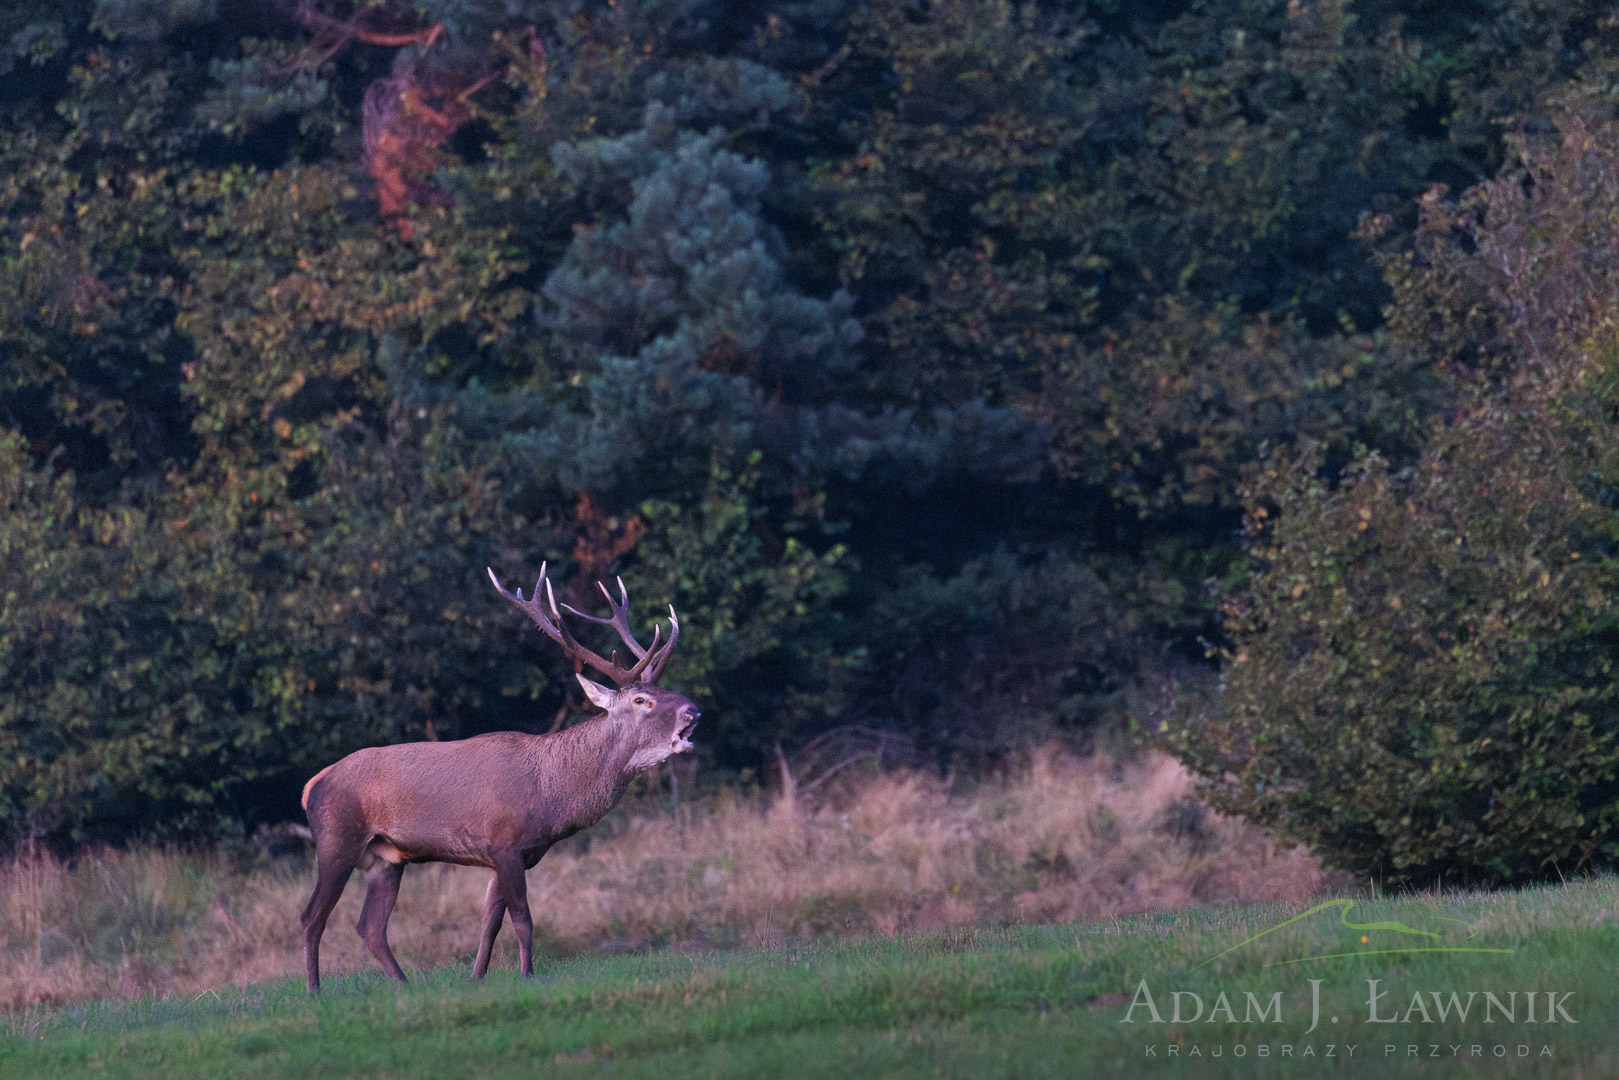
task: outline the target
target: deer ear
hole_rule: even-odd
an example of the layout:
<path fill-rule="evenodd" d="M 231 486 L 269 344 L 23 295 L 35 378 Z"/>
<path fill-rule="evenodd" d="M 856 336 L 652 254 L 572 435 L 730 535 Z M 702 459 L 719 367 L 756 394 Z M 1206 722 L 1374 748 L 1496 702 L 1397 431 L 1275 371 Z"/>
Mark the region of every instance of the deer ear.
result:
<path fill-rule="evenodd" d="M 591 702 L 603 710 L 608 710 L 617 692 L 587 678 L 582 674 L 575 675 Z"/>

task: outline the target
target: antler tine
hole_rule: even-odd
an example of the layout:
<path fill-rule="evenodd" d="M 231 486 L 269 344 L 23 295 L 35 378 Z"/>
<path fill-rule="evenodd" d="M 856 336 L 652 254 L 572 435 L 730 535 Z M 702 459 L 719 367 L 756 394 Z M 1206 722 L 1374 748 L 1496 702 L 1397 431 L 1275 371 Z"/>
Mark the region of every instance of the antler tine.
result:
<path fill-rule="evenodd" d="M 546 582 L 547 597 L 557 624 L 565 640 L 565 647 L 620 684 L 625 685 L 638 681 L 648 666 L 649 656 L 638 654 L 638 660 L 633 666 L 625 667 L 616 661 L 616 650 L 610 654 L 610 659 L 604 661 L 598 654 L 579 643 L 572 635 L 560 613 L 551 585 Z M 578 614 L 572 607 L 564 604 L 560 608 Z M 615 619 L 625 613 L 615 611 Z M 634 646 L 633 638 L 626 639 Z"/>
<path fill-rule="evenodd" d="M 651 661 L 650 656 L 642 657 L 633 667 L 625 667 L 617 662 L 615 652 L 612 659 L 604 659 L 578 642 L 568 629 L 562 617 L 546 572 L 546 564 L 542 564 L 542 568 L 531 597 L 525 601 L 520 588 L 515 595 L 503 587 L 490 567 L 488 571 L 491 580 L 498 592 L 526 613 L 546 635 L 561 646 L 569 660 L 588 664 L 602 674 L 623 686 L 639 680 Z M 551 611 L 551 617 L 547 617 L 540 595 L 542 586 Z"/>
<path fill-rule="evenodd" d="M 525 601 L 520 586 L 514 594 L 503 587 L 492 568 L 486 568 L 491 581 L 498 593 L 509 600 L 531 617 L 547 635 L 560 642 L 558 631 L 545 616 L 543 609 L 538 603 L 540 586 L 546 582 L 546 564 L 542 563 L 542 568 L 532 596 L 529 600 Z"/>
<path fill-rule="evenodd" d="M 671 655 L 679 634 L 679 626 L 678 617 L 671 603 L 669 607 L 670 619 L 670 634 L 662 649 L 656 652 L 656 656 L 649 668 L 646 677 L 647 682 L 655 682 L 660 676 Z M 655 626 L 654 650 L 657 650 L 656 631 Z"/>
<path fill-rule="evenodd" d="M 649 648 L 643 648 L 631 631 L 629 624 L 629 604 L 627 590 L 621 577 L 617 577 L 619 597 L 616 601 L 605 585 L 598 580 L 597 584 L 613 614 L 606 618 L 590 615 L 565 604 L 561 605 L 561 609 L 598 625 L 611 626 L 645 666 L 645 681 L 655 682 L 670 658 L 679 630 L 678 618 L 674 608 L 670 605 L 670 636 L 660 647 L 661 628 L 654 626 L 654 640 Z"/>
<path fill-rule="evenodd" d="M 564 604 L 563 608 L 569 612 L 597 625 L 611 626 L 638 659 L 645 658 L 650 651 L 643 647 L 634 636 L 629 624 L 629 605 L 627 593 L 620 576 L 617 580 L 620 591 L 620 599 L 615 602 L 611 594 L 603 583 L 597 582 L 599 588 L 608 602 L 612 615 L 606 618 L 591 615 Z M 655 642 L 652 649 L 657 647 Z"/>

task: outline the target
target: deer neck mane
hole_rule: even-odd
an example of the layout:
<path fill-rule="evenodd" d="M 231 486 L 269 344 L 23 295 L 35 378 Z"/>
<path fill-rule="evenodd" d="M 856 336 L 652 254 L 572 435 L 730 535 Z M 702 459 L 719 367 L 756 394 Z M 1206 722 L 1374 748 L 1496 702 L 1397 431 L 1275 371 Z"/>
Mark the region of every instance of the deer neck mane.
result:
<path fill-rule="evenodd" d="M 536 777 L 550 796 L 563 804 L 565 816 L 573 829 L 588 827 L 607 813 L 624 793 L 635 774 L 628 767 L 636 747 L 635 735 L 621 719 L 605 713 L 594 716 L 556 733 L 535 737 L 544 749 L 534 757 Z"/>

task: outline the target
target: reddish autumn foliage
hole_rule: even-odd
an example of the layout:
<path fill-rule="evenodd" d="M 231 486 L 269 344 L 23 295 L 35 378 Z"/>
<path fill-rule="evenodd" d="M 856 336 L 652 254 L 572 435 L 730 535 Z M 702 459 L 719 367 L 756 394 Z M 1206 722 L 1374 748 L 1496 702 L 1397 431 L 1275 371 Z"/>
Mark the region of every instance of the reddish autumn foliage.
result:
<path fill-rule="evenodd" d="M 315 36 L 309 46 L 323 53 L 322 60 L 329 59 L 355 41 L 367 44 L 399 47 L 419 43 L 425 50 L 445 34 L 443 23 L 437 23 L 423 30 L 390 24 L 395 21 L 387 8 L 363 8 L 344 20 L 330 14 L 315 0 L 302 0 L 296 11 L 298 21 Z"/>
<path fill-rule="evenodd" d="M 393 74 L 372 83 L 364 95 L 362 121 L 366 166 L 376 183 L 380 212 L 408 240 L 413 229 L 404 216 L 409 205 L 442 205 L 446 198 L 424 179 L 437 166 L 436 152 L 470 117 L 469 98 L 490 81 L 491 75 L 479 78 L 463 72 L 425 74 L 419 59 L 446 34 L 442 22 L 419 30 L 398 26 L 387 8 L 366 8 L 343 20 L 327 13 L 311 0 L 304 0 L 297 11 L 299 19 L 314 35 L 313 48 L 328 59 L 353 42 L 385 46 L 419 46 L 414 56 L 402 54 Z"/>
<path fill-rule="evenodd" d="M 637 546 L 645 530 L 644 524 L 638 516 L 630 516 L 622 525 L 598 508 L 588 493 L 580 493 L 575 509 L 575 519 L 578 529 L 572 553 L 573 558 L 580 568 L 579 581 L 590 582 L 606 576 L 609 568 L 619 559 Z"/>
<path fill-rule="evenodd" d="M 363 107 L 363 138 L 368 171 L 376 182 L 379 205 L 382 215 L 393 222 L 403 238 L 411 237 L 411 225 L 402 215 L 410 204 L 442 205 L 444 196 L 430 187 L 423 178 L 436 166 L 434 151 L 443 144 L 466 119 L 465 103 L 454 100 L 435 108 L 412 70 L 375 81 L 366 91 Z"/>
<path fill-rule="evenodd" d="M 413 230 L 404 215 L 409 205 L 444 205 L 448 199 L 429 185 L 425 178 L 437 165 L 437 152 L 471 116 L 469 98 L 495 78 L 489 74 L 475 80 L 466 72 L 440 73 L 428 78 L 413 66 L 370 84 L 363 102 L 363 140 L 368 171 L 376 182 L 381 214 L 393 223 L 403 238 L 409 239 Z"/>

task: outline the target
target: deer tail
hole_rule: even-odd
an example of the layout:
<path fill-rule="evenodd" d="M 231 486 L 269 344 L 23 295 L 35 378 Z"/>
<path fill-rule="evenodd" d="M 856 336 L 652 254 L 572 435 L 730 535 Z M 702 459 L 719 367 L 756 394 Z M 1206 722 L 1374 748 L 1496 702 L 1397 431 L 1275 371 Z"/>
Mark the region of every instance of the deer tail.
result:
<path fill-rule="evenodd" d="M 329 765 L 321 770 L 307 782 L 303 789 L 301 799 L 301 805 L 307 814 L 311 791 L 317 782 L 329 772 L 333 766 Z"/>

